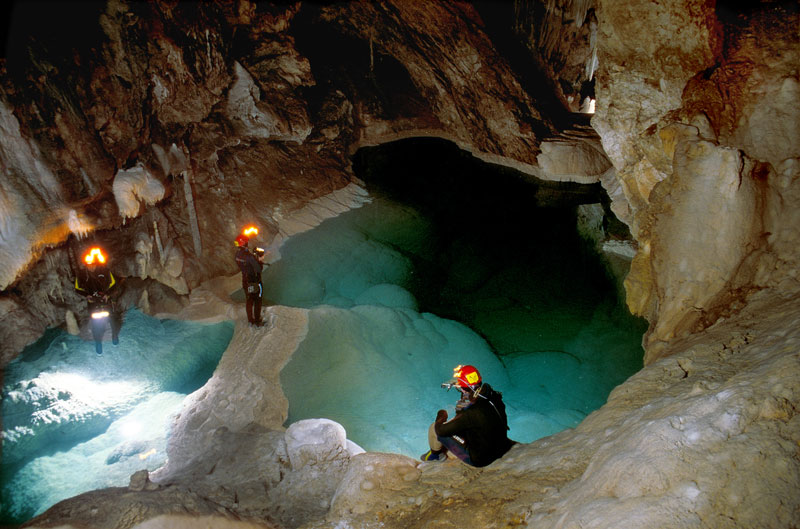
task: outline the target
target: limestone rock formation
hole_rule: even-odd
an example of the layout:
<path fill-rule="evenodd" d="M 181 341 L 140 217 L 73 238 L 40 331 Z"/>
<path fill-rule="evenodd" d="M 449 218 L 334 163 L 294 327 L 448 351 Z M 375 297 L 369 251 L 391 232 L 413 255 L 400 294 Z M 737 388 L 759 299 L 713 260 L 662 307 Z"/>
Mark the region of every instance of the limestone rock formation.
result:
<path fill-rule="evenodd" d="M 213 378 L 189 399 L 174 427 L 167 466 L 126 489 L 105 489 L 62 502 L 31 522 L 30 527 L 165 527 L 204 523 L 214 527 L 401 528 L 444 526 L 499 527 L 792 527 L 800 524 L 800 418 L 800 279 L 800 119 L 799 100 L 800 18 L 796 2 L 766 0 L 740 12 L 729 2 L 632 0 L 517 2 L 506 32 L 487 6 L 463 2 L 356 1 L 339 3 L 191 2 L 56 2 L 44 13 L 20 1 L 0 74 L 0 341 L 2 366 L 42 332 L 86 311 L 71 285 L 78 256 L 88 241 L 103 241 L 121 280 L 123 306 L 144 300 L 155 315 L 204 321 L 243 320 L 242 307 L 229 302 L 237 281 L 229 244 L 245 220 L 258 222 L 266 239 L 275 243 L 368 199 L 351 171 L 351 155 L 360 147 L 413 136 L 443 137 L 482 159 L 540 178 L 603 184 L 615 213 L 630 229 L 636 251 L 625 284 L 628 306 L 649 320 L 644 369 L 615 390 L 606 405 L 573 429 L 513 450 L 484 470 L 457 463 L 425 464 L 392 454 L 359 453 L 335 425 L 323 422 L 283 430 L 286 407 L 278 372 L 304 337 L 307 311 L 271 306 L 272 325 L 261 330 L 239 327 Z M 585 116 L 574 114 L 584 83 L 593 83 L 597 106 L 589 129 Z M 296 431 L 311 426 L 326 432 L 322 446 L 305 446 Z"/>
<path fill-rule="evenodd" d="M 792 296 L 776 297 L 763 291 L 735 318 L 673 343 L 669 356 L 653 363 L 613 391 L 607 404 L 575 428 L 527 445 L 516 445 L 504 458 L 481 470 L 456 461 L 424 463 L 394 454 L 358 453 L 345 442 L 343 430 L 329 421 L 297 423 L 284 432 L 279 426 L 286 409 L 265 376 L 244 373 L 243 366 L 262 365 L 275 353 L 286 354 L 301 334 L 289 338 L 285 318 L 294 319 L 302 331 L 303 311 L 272 307 L 273 325 L 265 329 L 240 328 L 212 380 L 190 397 L 191 402 L 177 419 L 167 466 L 154 473 L 138 495 L 114 489 L 91 493 L 62 502 L 34 521 L 30 527 L 50 527 L 55 522 L 75 527 L 130 527 L 147 515 L 172 513 L 176 501 L 193 516 L 207 516 L 209 504 L 228 516 L 274 522 L 281 527 L 328 529 L 339 527 L 422 528 L 434 523 L 496 527 L 523 525 L 531 527 L 690 527 L 699 524 L 715 527 L 789 527 L 799 519 L 800 503 L 795 493 L 800 482 L 797 460 L 800 425 L 796 405 L 800 391 L 800 329 L 791 325 L 800 318 L 800 308 Z M 230 388 L 244 377 L 252 389 L 233 396 Z M 110 513 L 123 509 L 132 514 L 125 522 Z M 89 511 L 99 504 L 105 510 L 92 519 Z M 332 435 L 313 435 L 309 444 L 308 431 L 318 429 Z"/>
<path fill-rule="evenodd" d="M 648 361 L 659 356 L 672 337 L 686 335 L 738 310 L 753 290 L 774 287 L 795 292 L 798 288 L 796 273 L 782 263 L 796 262 L 795 228 L 797 219 L 785 206 L 797 201 L 798 117 L 797 99 L 798 23 L 797 10 L 783 5 L 742 14 L 702 2 L 673 3 L 656 6 L 649 2 L 599 3 L 598 56 L 602 66 L 597 76 L 598 108 L 592 121 L 616 170 L 618 185 L 612 192 L 612 209 L 630 226 L 640 247 L 627 282 L 629 307 L 652 322 L 646 340 Z"/>

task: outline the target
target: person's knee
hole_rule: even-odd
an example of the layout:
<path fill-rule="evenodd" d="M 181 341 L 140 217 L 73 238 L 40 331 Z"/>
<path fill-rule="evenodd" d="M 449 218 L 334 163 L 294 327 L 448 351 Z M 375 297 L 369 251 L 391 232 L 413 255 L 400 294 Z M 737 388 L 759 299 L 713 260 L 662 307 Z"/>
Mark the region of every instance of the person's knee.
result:
<path fill-rule="evenodd" d="M 465 446 L 452 437 L 438 437 L 438 440 L 446 450 L 457 458 L 466 463 L 471 465 L 473 464 L 466 446 Z"/>
<path fill-rule="evenodd" d="M 432 450 L 437 451 L 441 450 L 443 446 L 439 440 L 437 435 L 435 431 L 435 423 L 432 423 L 429 428 L 428 432 L 428 436 L 429 446 Z"/>

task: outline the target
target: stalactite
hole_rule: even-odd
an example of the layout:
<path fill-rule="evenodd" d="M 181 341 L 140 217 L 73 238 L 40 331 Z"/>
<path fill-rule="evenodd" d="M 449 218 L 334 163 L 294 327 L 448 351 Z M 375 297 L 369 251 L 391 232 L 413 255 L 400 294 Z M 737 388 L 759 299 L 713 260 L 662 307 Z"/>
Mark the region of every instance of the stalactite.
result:
<path fill-rule="evenodd" d="M 153 221 L 154 235 L 155 241 L 159 256 L 159 261 L 161 266 L 163 267 L 165 262 L 165 253 L 162 244 L 158 228 L 158 224 L 156 220 Z"/>
<path fill-rule="evenodd" d="M 85 170 L 81 166 L 80 172 L 82 179 L 87 190 L 90 195 L 93 195 L 97 193 L 97 188 L 95 184 L 89 177 Z"/>
<path fill-rule="evenodd" d="M 376 32 L 375 27 L 377 23 L 377 15 L 375 15 L 372 23 L 369 30 L 369 77 L 374 80 L 374 43 Z"/>
<path fill-rule="evenodd" d="M 195 254 L 199 257 L 202 252 L 201 238 L 200 237 L 199 229 L 190 180 L 190 171 L 185 171 L 181 173 L 184 179 L 184 190 L 186 197 L 187 207 L 193 239 Z"/>
<path fill-rule="evenodd" d="M 88 221 L 83 214 L 79 214 L 76 210 L 72 209 L 67 213 L 67 218 L 66 222 L 69 230 L 79 241 L 90 233 L 95 228 Z"/>
<path fill-rule="evenodd" d="M 370 76 L 374 76 L 374 51 L 373 47 L 374 37 L 372 31 L 370 34 L 369 44 L 370 56 L 370 65 L 369 69 L 370 73 Z"/>
<path fill-rule="evenodd" d="M 206 50 L 207 66 L 210 71 L 213 65 L 211 54 L 210 32 L 207 28 L 205 31 L 206 45 Z"/>

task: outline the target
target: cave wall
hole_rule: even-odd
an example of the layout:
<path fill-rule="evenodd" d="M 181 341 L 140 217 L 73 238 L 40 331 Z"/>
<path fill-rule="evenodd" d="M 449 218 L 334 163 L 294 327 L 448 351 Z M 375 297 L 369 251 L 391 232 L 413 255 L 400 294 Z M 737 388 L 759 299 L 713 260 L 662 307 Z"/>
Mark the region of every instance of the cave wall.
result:
<path fill-rule="evenodd" d="M 595 13 L 597 6 L 597 0 L 514 0 L 513 5 L 514 12 L 513 29 L 517 39 L 524 44 L 540 71 L 544 72 L 551 92 L 565 108 L 573 112 L 588 112 L 588 101 L 594 98 L 594 74 L 598 67 L 597 54 L 597 21 Z"/>
<path fill-rule="evenodd" d="M 599 1 L 598 34 L 597 111 L 591 122 L 616 170 L 615 181 L 603 181 L 613 198 L 612 210 L 630 226 L 639 248 L 626 283 L 629 308 L 652 322 L 645 339 L 648 363 L 659 356 L 670 340 L 696 332 L 740 310 L 753 291 L 774 288 L 779 295 L 794 296 L 797 292 L 797 207 L 800 190 L 798 166 L 800 147 L 798 12 L 796 4 L 770 1 L 743 11 L 719 2 L 695 1 L 661 4 L 644 1 L 625 2 Z"/>

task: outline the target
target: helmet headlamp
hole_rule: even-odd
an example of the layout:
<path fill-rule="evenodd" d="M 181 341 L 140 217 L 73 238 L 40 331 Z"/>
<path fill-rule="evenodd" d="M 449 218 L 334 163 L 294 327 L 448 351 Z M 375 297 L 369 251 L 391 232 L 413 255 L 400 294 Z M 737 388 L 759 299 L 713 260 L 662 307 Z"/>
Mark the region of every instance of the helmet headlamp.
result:
<path fill-rule="evenodd" d="M 459 365 L 454 370 L 451 384 L 460 388 L 468 388 L 472 389 L 476 386 L 481 384 L 481 377 L 478 371 L 474 366 L 468 365 Z"/>
<path fill-rule="evenodd" d="M 98 247 L 93 247 L 88 251 L 87 251 L 83 258 L 86 265 L 103 264 L 106 262 L 106 258 L 102 250 Z"/>

